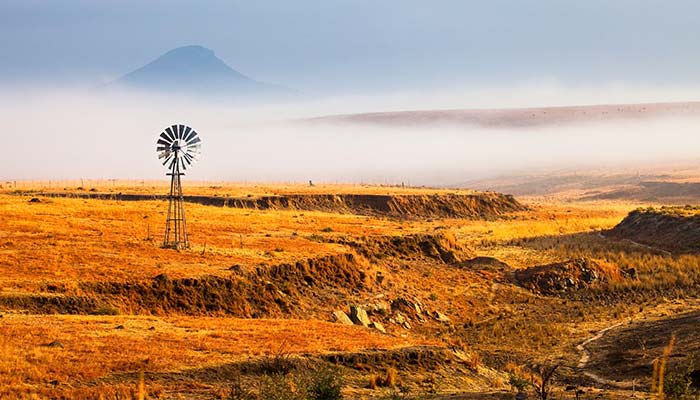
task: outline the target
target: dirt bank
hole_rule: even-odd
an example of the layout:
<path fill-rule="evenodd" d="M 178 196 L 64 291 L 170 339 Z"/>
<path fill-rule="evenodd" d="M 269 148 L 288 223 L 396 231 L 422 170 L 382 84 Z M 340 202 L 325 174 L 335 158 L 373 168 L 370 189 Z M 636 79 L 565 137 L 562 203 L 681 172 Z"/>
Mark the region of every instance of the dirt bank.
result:
<path fill-rule="evenodd" d="M 438 218 L 495 219 L 509 213 L 527 209 L 512 196 L 489 192 L 472 194 L 391 195 L 361 194 L 301 194 L 251 197 L 183 196 L 186 202 L 212 206 L 264 210 L 294 210 L 319 211 L 374 216 L 384 216 L 400 218 Z M 165 195 L 159 195 L 65 192 L 55 193 L 33 193 L 34 196 L 60 197 L 128 201 L 159 200 L 167 199 Z"/>
<path fill-rule="evenodd" d="M 647 210 L 636 210 L 632 212 L 621 222 L 611 230 L 604 234 L 609 237 L 628 240 L 657 249 L 673 252 L 682 253 L 696 252 L 700 251 L 700 215 L 678 213 L 671 211 L 649 209 Z"/>
<path fill-rule="evenodd" d="M 384 273 L 377 272 L 376 261 L 385 258 L 399 258 L 424 262 L 447 264 L 462 258 L 469 250 L 458 245 L 450 235 L 441 233 L 434 235 L 409 235 L 401 237 L 374 237 L 346 243 L 352 250 L 346 253 L 269 266 L 232 266 L 230 276 L 205 276 L 174 279 L 162 274 L 151 279 L 127 282 L 81 282 L 78 290 L 26 295 L 0 295 L 0 309 L 19 310 L 35 314 L 142 314 L 165 315 L 173 314 L 196 315 L 225 315 L 246 318 L 313 318 L 328 319 L 334 309 L 343 309 L 357 296 L 370 291 L 382 282 L 376 278 Z"/>

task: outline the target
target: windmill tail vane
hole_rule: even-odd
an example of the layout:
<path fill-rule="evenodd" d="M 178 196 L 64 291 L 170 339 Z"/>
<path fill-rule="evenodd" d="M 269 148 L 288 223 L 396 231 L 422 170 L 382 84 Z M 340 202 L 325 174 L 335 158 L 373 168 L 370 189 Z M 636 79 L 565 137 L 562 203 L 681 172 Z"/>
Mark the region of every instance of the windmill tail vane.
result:
<path fill-rule="evenodd" d="M 169 172 L 165 174 L 171 178 L 168 200 L 168 210 L 163 244 L 164 248 L 184 249 L 189 247 L 183 195 L 181 180 L 185 170 L 198 160 L 201 154 L 201 140 L 197 132 L 189 126 L 179 124 L 168 127 L 159 136 L 156 149 L 158 154 L 158 158 Z"/>

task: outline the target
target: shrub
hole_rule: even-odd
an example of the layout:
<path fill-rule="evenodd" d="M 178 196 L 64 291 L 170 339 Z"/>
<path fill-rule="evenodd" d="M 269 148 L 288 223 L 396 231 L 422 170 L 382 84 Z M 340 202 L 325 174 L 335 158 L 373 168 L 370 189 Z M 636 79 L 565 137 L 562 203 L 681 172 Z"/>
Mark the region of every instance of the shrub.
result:
<path fill-rule="evenodd" d="M 510 374 L 509 377 L 509 383 L 513 389 L 514 389 L 518 392 L 523 392 L 529 387 L 530 383 L 528 380 L 516 374 Z"/>
<path fill-rule="evenodd" d="M 285 375 L 279 374 L 275 374 L 273 375 L 267 375 L 262 378 L 260 386 L 259 395 L 259 400 L 304 400 L 304 396 L 302 391 L 297 390 L 297 387 Z"/>
<path fill-rule="evenodd" d="M 686 397 L 690 395 L 690 380 L 687 375 L 683 374 L 675 373 L 677 374 L 667 374 L 663 382 L 663 392 L 667 398 L 674 399 L 681 399 Z"/>
<path fill-rule="evenodd" d="M 381 387 L 396 387 L 398 380 L 398 375 L 396 369 L 392 368 L 388 368 L 384 375 L 371 375 L 369 381 L 368 388 L 375 389 Z"/>
<path fill-rule="evenodd" d="M 260 363 L 260 372 L 266 375 L 286 375 L 296 368 L 296 361 L 291 354 L 286 349 L 286 342 L 283 342 L 275 354 L 266 356 Z"/>
<path fill-rule="evenodd" d="M 307 398 L 310 400 L 338 400 L 342 399 L 342 389 L 344 382 L 342 374 L 338 368 L 327 365 L 322 365 L 310 370 L 306 388 Z"/>
<path fill-rule="evenodd" d="M 115 308 L 107 305 L 102 305 L 93 310 L 92 315 L 119 315 L 119 311 Z"/>

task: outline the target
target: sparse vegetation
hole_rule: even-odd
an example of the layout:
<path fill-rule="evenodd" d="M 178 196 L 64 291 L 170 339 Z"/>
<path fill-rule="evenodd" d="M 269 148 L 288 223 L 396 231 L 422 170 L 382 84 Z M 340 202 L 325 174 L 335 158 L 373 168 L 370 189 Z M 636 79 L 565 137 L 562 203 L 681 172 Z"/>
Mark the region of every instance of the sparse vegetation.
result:
<path fill-rule="evenodd" d="M 456 390 L 464 384 L 498 390 L 536 390 L 540 399 L 578 377 L 567 368 L 559 368 L 557 383 L 538 372 L 532 376 L 506 368 L 506 364 L 521 365 L 534 358 L 541 363 L 552 355 L 573 358 L 572 349 L 600 328 L 669 306 L 664 301 L 683 303 L 700 295 L 700 257 L 697 253 L 673 254 L 606 236 L 606 232 L 639 205 L 627 203 L 545 203 L 492 220 L 386 218 L 307 210 L 248 210 L 188 204 L 188 218 L 192 223 L 193 250 L 177 252 L 158 249 L 159 225 L 163 211 L 160 201 L 122 201 L 55 198 L 45 200 L 34 192 L 27 197 L 0 193 L 0 282 L 1 334 L 0 397 L 58 394 L 67 397 L 136 397 L 140 394 L 185 393 L 187 385 L 198 385 L 229 399 L 340 399 L 344 388 L 362 396 L 406 398 L 439 381 L 439 390 Z M 511 278 L 518 271 L 580 259 L 589 260 L 612 278 L 570 290 L 535 293 Z M 458 360 L 424 359 L 419 351 L 411 361 L 380 356 L 396 349 L 424 345 L 463 350 Z M 332 313 L 358 303 L 364 306 L 370 318 L 388 332 L 330 322 Z M 679 356 L 669 357 L 661 387 L 667 397 L 687 396 L 687 374 L 678 373 Z M 293 189 L 253 188 L 236 189 L 226 185 L 195 189 L 194 193 L 255 197 L 275 190 L 290 193 Z M 643 354 L 659 356 L 657 344 L 645 342 Z M 238 380 L 225 380 L 229 367 L 242 369 Z M 341 369 L 318 359 L 331 354 Z M 319 185 L 304 190 L 319 194 L 330 188 Z M 693 207 L 685 207 L 677 213 L 694 213 Z M 639 387 L 651 383 L 651 371 Z M 145 371 L 142 384 L 135 371 Z M 371 347 L 381 354 L 362 353 Z M 375 187 L 356 189 L 378 193 Z M 58 340 L 63 347 L 45 345 Z M 145 192 L 160 190 L 146 185 Z M 34 196 L 42 201 L 27 203 Z M 155 239 L 142 240 L 147 233 Z"/>

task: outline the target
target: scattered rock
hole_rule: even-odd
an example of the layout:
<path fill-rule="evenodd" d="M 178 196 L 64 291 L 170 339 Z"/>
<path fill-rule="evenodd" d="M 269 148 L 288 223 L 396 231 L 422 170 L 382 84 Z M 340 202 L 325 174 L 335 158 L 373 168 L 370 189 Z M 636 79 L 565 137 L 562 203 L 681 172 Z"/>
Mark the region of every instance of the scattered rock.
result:
<path fill-rule="evenodd" d="M 384 281 L 385 277 L 381 271 L 378 271 L 376 275 L 376 280 L 377 284 L 382 285 L 383 281 Z"/>
<path fill-rule="evenodd" d="M 348 316 L 346 313 L 340 310 L 338 310 L 333 312 L 334 322 L 339 323 L 343 325 L 353 325 L 353 321 Z"/>
<path fill-rule="evenodd" d="M 53 341 L 47 344 L 43 345 L 44 347 L 59 348 L 64 348 L 64 346 L 60 341 L 56 340 Z"/>
<path fill-rule="evenodd" d="M 402 327 L 408 330 L 410 330 L 412 327 L 410 323 L 408 322 L 410 321 L 405 321 L 402 324 L 401 323 Z"/>
<path fill-rule="evenodd" d="M 433 317 L 438 321 L 444 323 L 448 323 L 451 321 L 450 318 L 443 314 L 438 311 L 434 311 L 433 313 Z"/>
<path fill-rule="evenodd" d="M 381 323 L 374 321 L 376 322 L 372 322 L 369 327 L 377 330 L 382 333 L 386 333 L 386 329 L 384 327 Z"/>
<path fill-rule="evenodd" d="M 236 264 L 228 268 L 228 270 L 238 273 L 242 273 L 242 266 L 238 264 Z"/>
<path fill-rule="evenodd" d="M 118 325 L 114 328 L 120 330 L 121 330 L 125 329 L 124 325 Z"/>
<path fill-rule="evenodd" d="M 417 317 L 422 313 L 422 309 L 418 302 L 414 302 L 403 298 L 398 298 L 391 302 L 391 306 L 392 310 L 402 312 L 408 315 L 414 315 Z"/>
<path fill-rule="evenodd" d="M 349 316 L 353 323 L 367 327 L 369 326 L 371 322 L 365 309 L 361 307 L 357 306 L 351 306 L 350 309 L 350 316 Z"/>
<path fill-rule="evenodd" d="M 152 331 L 156 330 L 155 326 L 150 326 L 148 330 Z"/>
<path fill-rule="evenodd" d="M 385 301 L 379 301 L 379 302 L 372 304 L 369 308 L 371 314 L 387 315 L 390 311 L 391 307 L 389 303 Z"/>
<path fill-rule="evenodd" d="M 407 319 L 399 312 L 397 312 L 394 317 L 397 324 L 401 325 L 402 324 L 405 322 L 407 322 Z"/>
<path fill-rule="evenodd" d="M 41 203 L 41 200 L 40 199 L 35 197 L 36 198 L 31 198 L 29 201 L 29 203 Z"/>

